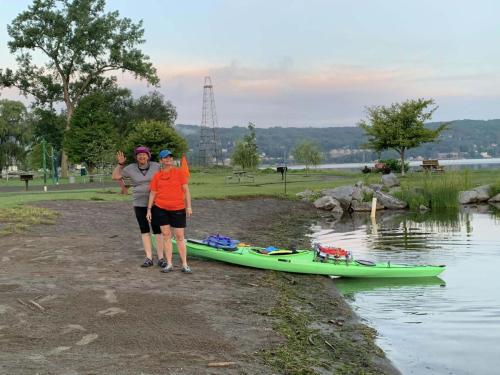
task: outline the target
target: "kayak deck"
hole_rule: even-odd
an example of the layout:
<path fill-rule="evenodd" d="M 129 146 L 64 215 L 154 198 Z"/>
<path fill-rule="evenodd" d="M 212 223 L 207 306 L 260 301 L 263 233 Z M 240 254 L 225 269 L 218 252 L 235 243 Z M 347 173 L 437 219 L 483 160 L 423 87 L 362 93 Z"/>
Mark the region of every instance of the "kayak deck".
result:
<path fill-rule="evenodd" d="M 189 255 L 202 258 L 215 260 L 249 267 L 296 273 L 315 274 L 347 277 L 364 278 L 429 277 L 436 276 L 444 271 L 445 266 L 427 265 L 415 265 L 384 263 L 374 263 L 366 261 L 346 260 L 335 260 L 321 261 L 317 260 L 315 251 L 309 250 L 298 250 L 293 253 L 283 254 L 279 252 L 266 254 L 261 253 L 262 248 L 249 246 L 239 247 L 235 250 L 218 249 L 196 240 L 187 240 L 186 244 Z"/>

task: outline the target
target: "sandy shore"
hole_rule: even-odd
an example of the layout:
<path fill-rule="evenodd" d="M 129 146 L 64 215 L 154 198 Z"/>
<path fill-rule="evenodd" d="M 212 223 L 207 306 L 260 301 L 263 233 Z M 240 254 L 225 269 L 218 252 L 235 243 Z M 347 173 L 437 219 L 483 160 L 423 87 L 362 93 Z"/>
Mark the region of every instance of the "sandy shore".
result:
<path fill-rule="evenodd" d="M 157 267 L 146 269 L 139 267 L 143 257 L 137 225 L 129 202 L 100 202 L 62 201 L 37 204 L 61 213 L 55 225 L 33 227 L 27 234 L 0 238 L 0 374 L 315 374 L 398 374 L 374 343 L 375 332 L 361 323 L 337 291 L 332 281 L 325 277 L 277 273 L 200 260 L 191 259 L 192 275 L 181 274 L 178 265 L 171 274 L 162 274 Z M 250 243 L 275 246 L 306 245 L 307 223 L 318 214 L 308 203 L 259 198 L 239 200 L 197 200 L 193 202 L 194 216 L 189 220 L 187 237 L 202 238 L 209 234 L 220 233 Z"/>

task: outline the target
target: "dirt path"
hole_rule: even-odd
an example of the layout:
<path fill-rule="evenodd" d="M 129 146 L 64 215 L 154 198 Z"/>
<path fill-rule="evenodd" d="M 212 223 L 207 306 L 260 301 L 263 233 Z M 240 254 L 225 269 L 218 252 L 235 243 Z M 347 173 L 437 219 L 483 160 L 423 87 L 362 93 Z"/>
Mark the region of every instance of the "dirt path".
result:
<path fill-rule="evenodd" d="M 28 234 L 0 238 L 0 374 L 251 374 L 306 373 L 300 370 L 278 368 L 273 348 L 286 347 L 287 341 L 279 327 L 283 320 L 274 312 L 278 301 L 287 301 L 291 309 L 308 310 L 308 316 L 313 317 L 319 330 L 311 345 L 330 334 L 329 343 L 349 345 L 336 352 L 321 343 L 321 349 L 310 347 L 324 363 L 315 370 L 319 373 L 354 373 L 397 373 L 373 344 L 373 332 L 359 324 L 328 278 L 292 276 L 194 259 L 190 261 L 194 274 L 185 275 L 178 271 L 162 275 L 157 267 L 145 269 L 139 267 L 143 254 L 135 219 L 129 202 L 97 202 L 65 201 L 61 202 L 43 202 L 38 205 L 60 212 L 57 226 L 35 226 Z M 189 221 L 188 236 L 196 238 L 219 232 L 246 242 L 287 246 L 291 243 L 303 244 L 304 220 L 316 215 L 308 204 L 270 199 L 216 201 L 212 200 L 194 201 L 194 217 Z M 321 297 L 308 304 L 313 284 Z M 344 323 L 339 327 L 327 323 L 333 314 Z M 209 367 L 212 362 L 232 362 L 226 367 Z"/>

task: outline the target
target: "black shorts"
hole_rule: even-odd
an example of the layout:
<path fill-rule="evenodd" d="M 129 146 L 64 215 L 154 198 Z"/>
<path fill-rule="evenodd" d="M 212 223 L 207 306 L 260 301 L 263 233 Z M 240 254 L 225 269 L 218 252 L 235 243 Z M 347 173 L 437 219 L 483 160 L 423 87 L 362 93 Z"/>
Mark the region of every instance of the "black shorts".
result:
<path fill-rule="evenodd" d="M 163 209 L 153 205 L 152 210 L 153 223 L 159 226 L 163 226 L 168 225 L 175 228 L 186 228 L 186 209 L 178 210 L 174 210 L 172 211 Z"/>
<path fill-rule="evenodd" d="M 148 221 L 146 217 L 147 213 L 147 207 L 134 207 L 135 214 L 142 234 L 146 233 L 150 233 L 150 224 Z M 154 234 L 161 234 L 161 228 L 157 225 L 151 223 L 151 227 Z"/>

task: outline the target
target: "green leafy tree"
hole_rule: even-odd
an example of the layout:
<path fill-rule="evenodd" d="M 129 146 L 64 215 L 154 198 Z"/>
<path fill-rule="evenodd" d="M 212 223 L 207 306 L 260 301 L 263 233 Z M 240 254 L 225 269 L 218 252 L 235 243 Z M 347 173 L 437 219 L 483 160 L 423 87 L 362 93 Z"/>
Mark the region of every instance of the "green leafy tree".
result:
<path fill-rule="evenodd" d="M 368 138 L 368 142 L 364 146 L 379 152 L 384 150 L 393 149 L 398 153 L 401 161 L 401 165 L 405 165 L 405 154 L 407 150 L 418 146 L 424 143 L 436 140 L 440 133 L 448 127 L 448 124 L 442 123 L 435 129 L 426 128 L 424 122 L 430 120 L 437 108 L 433 99 L 419 99 L 415 100 L 408 100 L 402 103 L 395 103 L 388 107 L 382 106 L 375 106 L 367 108 L 368 116 L 368 120 L 363 120 L 358 124 L 365 132 Z M 404 175 L 404 169 L 402 169 L 402 175 Z"/>
<path fill-rule="evenodd" d="M 64 102 L 66 107 L 66 130 L 70 129 L 75 109 L 84 96 L 98 88 L 109 86 L 117 79 L 108 73 L 114 71 L 131 72 L 137 78 L 145 79 L 152 84 L 158 84 L 156 71 L 149 59 L 137 46 L 144 43 L 142 21 L 135 24 L 128 18 L 120 18 L 117 11 L 105 13 L 105 0 L 34 0 L 27 10 L 19 14 L 8 27 L 8 32 L 11 39 L 8 44 L 11 53 L 17 55 L 18 70 L 14 72 L 10 69 L 0 70 L 0 86 L 18 87 L 23 94 L 32 95 L 39 104 L 51 106 L 57 102 Z M 32 51 L 45 57 L 48 61 L 42 66 L 36 65 L 32 60 Z M 67 152 L 63 150 L 61 167 L 63 177 L 67 176 Z"/>
<path fill-rule="evenodd" d="M 64 142 L 64 147 L 69 151 L 70 161 L 77 163 L 84 162 L 87 166 L 90 174 L 94 173 L 96 167 L 101 166 L 112 161 L 114 152 L 116 150 L 117 134 L 114 125 L 114 121 L 113 114 L 109 112 L 109 105 L 108 98 L 102 93 L 94 93 L 81 100 L 73 115 L 70 129 L 65 133 Z"/>
<path fill-rule="evenodd" d="M 188 148 L 188 145 L 185 139 L 171 126 L 165 122 L 154 120 L 148 120 L 140 123 L 131 131 L 126 140 L 126 147 L 124 151 L 127 156 L 132 157 L 134 148 L 141 145 L 149 147 L 152 153 L 152 157 L 156 159 L 160 151 L 164 149 L 168 149 L 178 158 L 187 152 Z"/>
<path fill-rule="evenodd" d="M 311 141 L 307 140 L 301 142 L 297 144 L 292 153 L 297 162 L 305 164 L 307 171 L 310 165 L 316 166 L 320 164 L 323 159 L 323 154 L 319 149 L 319 145 Z"/>
<path fill-rule="evenodd" d="M 252 123 L 248 123 L 248 129 L 249 133 L 244 136 L 243 139 L 237 141 L 235 148 L 232 155 L 232 164 L 239 166 L 244 170 L 249 169 L 256 169 L 259 163 L 259 157 L 257 144 L 256 140 L 256 136 L 255 125 Z"/>
<path fill-rule="evenodd" d="M 25 150 L 29 140 L 29 123 L 27 110 L 22 102 L 9 100 L 0 100 L 0 174 L 7 165 L 16 164 L 23 164 L 26 154 Z"/>
<path fill-rule="evenodd" d="M 177 117 L 177 112 L 175 106 L 170 101 L 166 100 L 162 94 L 156 90 L 147 95 L 143 95 L 133 103 L 132 120 L 135 123 L 146 120 L 154 120 L 161 121 L 170 125 L 173 126 Z"/>
<path fill-rule="evenodd" d="M 36 108 L 31 112 L 32 124 L 32 131 L 35 139 L 35 143 L 39 143 L 42 139 L 57 150 L 61 150 L 65 126 L 65 118 L 63 113 L 56 113 L 55 109 Z"/>

